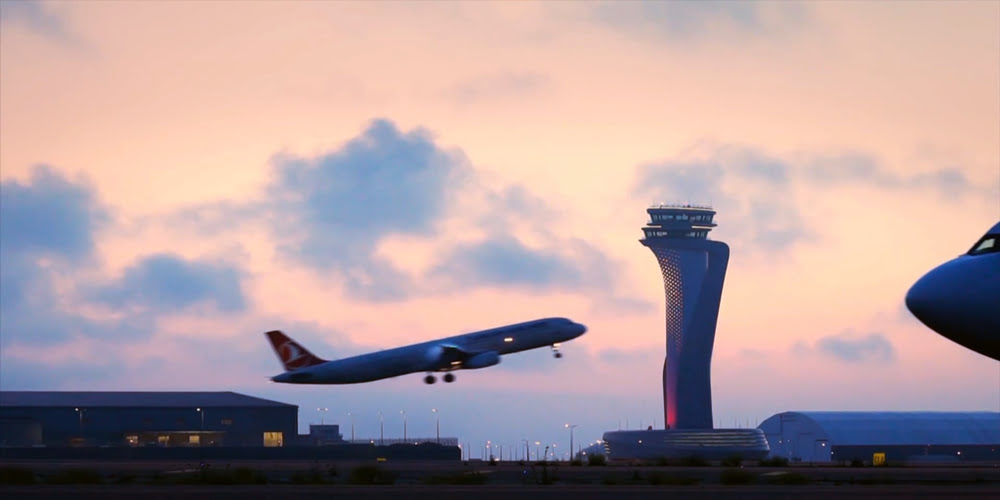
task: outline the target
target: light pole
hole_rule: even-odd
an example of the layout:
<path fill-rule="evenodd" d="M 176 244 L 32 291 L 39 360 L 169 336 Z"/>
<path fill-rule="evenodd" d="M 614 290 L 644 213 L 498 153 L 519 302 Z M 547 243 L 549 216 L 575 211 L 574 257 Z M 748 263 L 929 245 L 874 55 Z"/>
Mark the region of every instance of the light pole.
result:
<path fill-rule="evenodd" d="M 540 451 L 539 453 L 540 445 L 540 441 L 535 441 L 536 447 L 536 453 L 535 457 L 537 461 L 540 457 L 539 458 Z"/>
<path fill-rule="evenodd" d="M 406 412 L 402 410 L 399 412 L 402 414 L 403 418 L 403 443 L 405 444 L 407 441 L 407 425 Z"/>
<path fill-rule="evenodd" d="M 196 408 L 196 412 L 198 412 L 200 416 L 200 431 L 198 439 L 199 448 L 204 445 L 203 440 L 204 436 L 204 411 L 200 407 Z"/>
<path fill-rule="evenodd" d="M 378 414 L 380 422 L 380 441 L 379 445 L 382 446 L 384 445 L 384 417 L 382 412 L 378 410 Z"/>
<path fill-rule="evenodd" d="M 523 441 L 525 445 L 525 455 L 524 460 L 526 461 L 530 461 L 530 456 L 529 441 L 526 439 L 524 439 L 522 437 L 521 441 Z"/>
<path fill-rule="evenodd" d="M 320 412 L 321 418 L 321 424 L 322 426 L 325 422 L 324 416 L 327 411 L 328 413 L 328 408 L 322 407 L 324 408 L 317 408 L 317 411 Z"/>
<path fill-rule="evenodd" d="M 79 433 L 81 438 L 83 438 L 83 416 L 86 409 L 76 408 L 75 407 L 75 411 L 78 413 L 79 419 Z"/>
<path fill-rule="evenodd" d="M 436 420 L 436 436 L 437 444 L 441 445 L 440 444 L 440 432 L 439 419 L 439 415 L 436 409 L 437 408 L 433 408 L 431 412 L 435 414 Z"/>
<path fill-rule="evenodd" d="M 573 429 L 578 425 L 576 424 L 565 424 L 565 427 L 569 429 L 570 431 L 570 447 L 569 451 L 570 459 L 571 461 L 573 458 Z"/>
<path fill-rule="evenodd" d="M 351 423 L 351 442 L 353 443 L 355 439 L 354 424 L 354 417 L 352 413 L 348 411 L 347 415 L 350 417 Z"/>

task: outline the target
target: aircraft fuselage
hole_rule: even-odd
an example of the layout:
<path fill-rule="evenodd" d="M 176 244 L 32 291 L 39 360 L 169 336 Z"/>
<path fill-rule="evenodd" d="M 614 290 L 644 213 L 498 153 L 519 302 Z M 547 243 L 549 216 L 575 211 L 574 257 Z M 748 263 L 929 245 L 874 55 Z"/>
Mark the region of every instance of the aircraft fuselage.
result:
<path fill-rule="evenodd" d="M 547 346 L 552 346 L 578 337 L 586 331 L 586 327 L 564 318 L 545 318 L 380 351 L 322 363 L 283 373 L 272 378 L 274 382 L 305 384 L 350 384 L 368 382 L 418 372 L 445 372 L 454 370 L 483 368 L 499 363 L 499 356 Z"/>

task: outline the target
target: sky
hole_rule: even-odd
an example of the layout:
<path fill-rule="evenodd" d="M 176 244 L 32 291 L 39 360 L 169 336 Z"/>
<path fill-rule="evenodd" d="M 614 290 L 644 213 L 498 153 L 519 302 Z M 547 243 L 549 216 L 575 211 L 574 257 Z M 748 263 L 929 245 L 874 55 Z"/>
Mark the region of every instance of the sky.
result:
<path fill-rule="evenodd" d="M 574 443 L 586 445 L 611 429 L 663 424 L 661 370 L 665 353 L 663 287 L 654 256 L 638 242 L 648 206 L 658 202 L 711 204 L 719 211 L 711 237 L 732 247 L 711 366 L 715 425 L 751 427 L 775 413 L 792 410 L 1000 410 L 1000 364 L 925 329 L 904 307 L 904 293 L 924 272 L 966 251 L 1000 216 L 1000 3 L 994 2 L 303 2 L 0 2 L 0 13 L 0 387 L 4 390 L 230 390 L 299 405 L 300 433 L 312 423 L 339 423 L 345 436 L 376 437 L 383 412 L 386 437 L 400 437 L 405 414 L 409 436 L 432 436 L 437 417 L 443 433 L 478 451 L 486 440 L 515 447 L 525 439 L 568 448 L 567 423 L 575 424 Z M 268 381 L 282 370 L 262 332 L 279 328 L 323 358 L 337 358 L 550 315 L 568 317 L 590 328 L 555 360 L 547 348 L 506 357 L 497 368 L 459 372 L 457 383 L 424 385 L 421 374 L 351 386 L 292 386 Z"/>

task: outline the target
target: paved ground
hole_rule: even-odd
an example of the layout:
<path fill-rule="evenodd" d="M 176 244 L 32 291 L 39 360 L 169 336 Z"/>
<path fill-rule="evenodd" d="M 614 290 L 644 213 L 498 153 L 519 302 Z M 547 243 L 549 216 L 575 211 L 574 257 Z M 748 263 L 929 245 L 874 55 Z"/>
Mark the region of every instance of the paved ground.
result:
<path fill-rule="evenodd" d="M 486 484 L 474 486 L 443 485 L 439 486 L 353 486 L 339 485 L 317 486 L 288 486 L 278 485 L 244 486 L 60 486 L 0 487 L 0 497 L 17 499 L 70 498 L 77 500 L 130 498 L 155 499 L 182 498 L 186 500 L 290 498 L 302 499 L 325 498 L 363 498 L 371 500 L 410 498 L 423 499 L 527 500 L 532 499 L 556 500 L 589 498 L 640 499 L 660 497 L 706 499 L 803 499 L 816 500 L 840 498 L 861 499 L 923 499 L 927 498 L 976 499 L 1000 498 L 1000 486 L 941 486 L 901 485 L 879 486 L 770 486 L 760 485 L 720 486 L 633 486 L 569 485 L 531 486 Z"/>
<path fill-rule="evenodd" d="M 75 477 L 77 483 L 96 476 L 106 484 L 72 484 L 0 485 L 0 498 L 71 498 L 78 500 L 113 498 L 182 498 L 186 500 L 228 498 L 363 498 L 370 500 L 407 498 L 448 499 L 573 499 L 602 497 L 620 499 L 660 497 L 753 499 L 790 498 L 813 500 L 840 498 L 862 499 L 903 498 L 1000 498 L 1000 467 L 993 465 L 949 467 L 811 467 L 807 466 L 726 468 L 718 467 L 659 467 L 616 465 L 600 467 L 559 465 L 546 467 L 505 463 L 494 466 L 478 463 L 427 461 L 368 462 L 350 461 L 230 461 L 209 463 L 207 469 L 222 478 L 232 478 L 238 469 L 248 470 L 268 484 L 252 485 L 210 485 L 190 482 L 201 477 L 202 464 L 190 461 L 78 461 L 0 460 L 0 469 L 13 467 L 31 473 L 40 483 L 51 483 L 61 477 Z M 349 485 L 360 466 L 376 466 L 389 485 Z M 296 478 L 330 483 L 313 485 L 293 484 Z M 772 484 L 781 477 L 808 484 Z M 729 484 L 734 475 L 749 484 Z M 454 484 L 472 478 L 484 484 Z"/>

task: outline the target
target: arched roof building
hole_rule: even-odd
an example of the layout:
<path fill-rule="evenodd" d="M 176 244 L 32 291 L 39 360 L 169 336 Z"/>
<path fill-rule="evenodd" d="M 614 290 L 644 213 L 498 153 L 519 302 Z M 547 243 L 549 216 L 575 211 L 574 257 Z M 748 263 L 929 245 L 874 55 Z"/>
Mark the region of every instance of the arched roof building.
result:
<path fill-rule="evenodd" d="M 819 462 L 860 460 L 871 461 L 875 453 L 884 453 L 887 460 L 900 461 L 1000 461 L 1000 413 L 994 412 L 811 412 L 781 412 L 763 421 L 758 427 L 767 437 L 772 456 L 781 456 L 794 461 Z"/>

